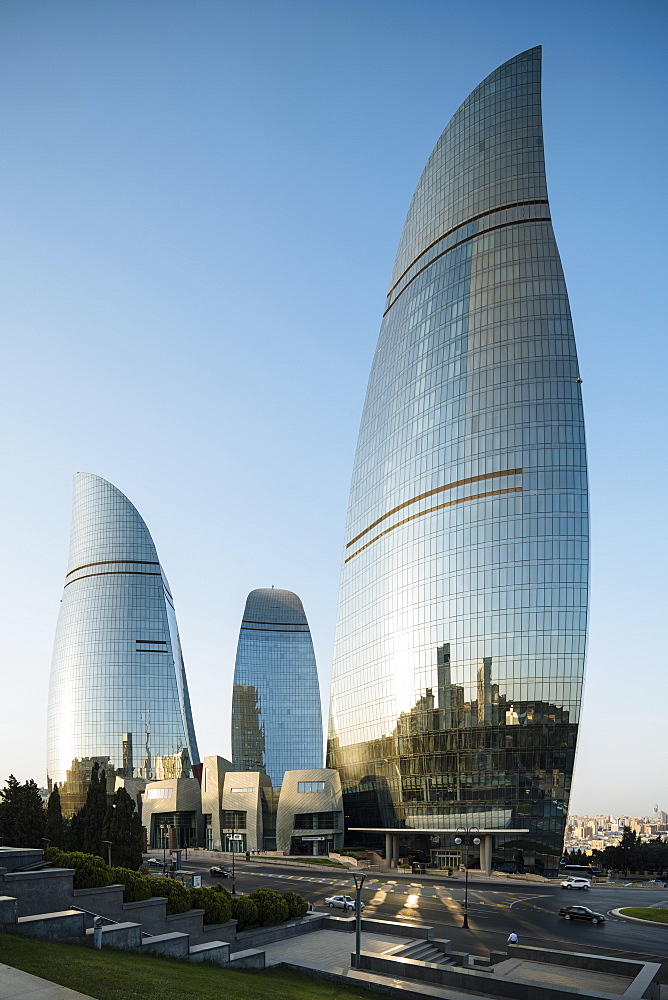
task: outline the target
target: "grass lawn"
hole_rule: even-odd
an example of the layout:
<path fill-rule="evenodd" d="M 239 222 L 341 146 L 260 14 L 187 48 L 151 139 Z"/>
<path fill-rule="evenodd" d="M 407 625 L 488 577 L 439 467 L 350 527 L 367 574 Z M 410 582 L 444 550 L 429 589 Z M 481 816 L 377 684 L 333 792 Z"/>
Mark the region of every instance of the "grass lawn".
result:
<path fill-rule="evenodd" d="M 656 907 L 626 907 L 620 909 L 620 913 L 627 916 L 664 923 L 668 924 L 668 909 Z"/>
<path fill-rule="evenodd" d="M 229 1000 L 242 997 L 251 1000 L 369 1000 L 369 990 L 313 979 L 287 969 L 275 968 L 246 972 L 106 949 L 96 951 L 87 947 L 49 942 L 0 933 L 0 962 L 100 1000 Z"/>

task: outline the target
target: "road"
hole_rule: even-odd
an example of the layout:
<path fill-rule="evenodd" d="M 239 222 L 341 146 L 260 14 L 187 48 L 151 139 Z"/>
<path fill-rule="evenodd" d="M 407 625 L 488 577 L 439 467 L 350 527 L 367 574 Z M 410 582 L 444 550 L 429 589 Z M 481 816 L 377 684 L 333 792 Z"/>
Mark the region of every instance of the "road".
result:
<path fill-rule="evenodd" d="M 462 928 L 464 885 L 460 880 L 429 881 L 429 876 L 391 877 L 375 873 L 366 877 L 363 892 L 366 916 L 433 925 L 437 937 L 451 939 L 455 949 L 485 955 L 492 949 L 504 948 L 509 931 L 515 931 L 523 944 L 589 952 L 663 962 L 662 982 L 668 982 L 668 927 L 635 924 L 610 916 L 602 926 L 580 921 L 565 921 L 556 915 L 560 906 L 573 903 L 582 904 L 607 915 L 612 908 L 663 902 L 668 908 L 668 890 L 596 886 L 586 891 L 562 889 L 559 883 L 514 883 L 491 885 L 471 879 L 469 883 L 469 930 Z M 354 883 L 351 875 L 341 870 L 310 872 L 304 868 L 238 861 L 235 866 L 237 892 L 249 892 L 261 886 L 270 886 L 280 891 L 296 890 L 320 910 L 326 909 L 325 897 L 343 892 L 354 895 Z M 202 871 L 205 886 L 222 881 L 208 876 L 209 863 L 192 856 L 182 864 L 185 870 Z M 230 890 L 230 879 L 221 882 Z"/>

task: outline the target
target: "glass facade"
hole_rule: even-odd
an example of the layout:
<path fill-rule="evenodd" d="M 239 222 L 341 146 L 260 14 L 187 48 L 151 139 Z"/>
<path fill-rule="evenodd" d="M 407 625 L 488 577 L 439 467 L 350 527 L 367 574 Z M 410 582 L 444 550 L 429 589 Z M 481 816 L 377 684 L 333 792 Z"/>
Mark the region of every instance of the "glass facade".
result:
<path fill-rule="evenodd" d="M 584 666 L 588 596 L 588 517 L 586 460 L 580 382 L 567 293 L 549 213 L 543 154 L 540 94 L 541 50 L 533 47 L 496 69 L 462 104 L 442 134 L 419 181 L 402 234 L 366 398 L 353 473 L 340 594 L 332 688 L 328 766 L 340 769 L 348 827 L 406 828 L 434 829 L 473 825 L 481 829 L 529 829 L 530 833 L 504 846 L 544 864 L 561 854 L 575 749 Z M 450 846 L 452 837 L 434 835 L 420 841 L 426 851 Z"/>
<path fill-rule="evenodd" d="M 85 793 L 85 780 L 95 759 L 111 775 L 151 778 L 186 774 L 191 764 L 199 762 L 181 648 L 171 593 L 146 524 L 129 500 L 110 483 L 94 475 L 80 473 L 75 476 L 69 564 L 56 632 L 50 683 L 47 734 L 47 774 L 50 783 L 65 784 L 62 793 L 67 812 L 78 808 Z"/>
<path fill-rule="evenodd" d="M 285 770 L 321 768 L 323 759 L 322 720 L 317 669 L 308 623 L 299 597 L 292 592 L 272 588 L 254 590 L 248 596 L 240 631 L 234 677 L 232 713 L 232 751 L 234 770 L 239 771 L 261 771 L 269 776 L 274 787 L 281 786 Z"/>

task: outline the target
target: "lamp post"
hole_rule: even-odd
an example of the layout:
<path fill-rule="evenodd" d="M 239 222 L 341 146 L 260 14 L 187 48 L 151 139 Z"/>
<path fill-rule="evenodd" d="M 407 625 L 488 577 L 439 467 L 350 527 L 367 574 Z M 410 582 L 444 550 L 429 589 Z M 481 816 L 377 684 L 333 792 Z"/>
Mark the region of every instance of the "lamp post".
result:
<path fill-rule="evenodd" d="M 165 872 L 166 858 L 166 832 L 167 828 L 165 824 L 161 824 L 160 828 L 162 835 L 163 859 L 163 876 Z"/>
<path fill-rule="evenodd" d="M 361 893 L 363 884 L 366 876 L 362 873 L 353 873 L 356 890 L 356 960 L 355 965 L 356 969 L 360 970 L 361 927 Z"/>
<path fill-rule="evenodd" d="M 110 869 L 112 866 L 112 853 L 111 849 L 112 847 L 112 841 L 104 840 L 101 842 L 107 846 L 107 862 Z"/>
<path fill-rule="evenodd" d="M 236 895 L 235 878 L 235 850 L 237 839 L 235 818 L 233 813 L 231 827 L 232 833 L 227 835 L 230 848 L 231 846 L 232 864 L 232 895 Z"/>
<path fill-rule="evenodd" d="M 473 835 L 479 831 L 477 827 L 459 828 L 461 835 L 455 838 L 455 844 L 460 845 L 464 844 L 466 848 L 465 857 L 465 895 L 464 908 L 463 927 L 468 929 L 468 847 L 471 845 L 479 845 L 481 841 L 479 837 Z"/>

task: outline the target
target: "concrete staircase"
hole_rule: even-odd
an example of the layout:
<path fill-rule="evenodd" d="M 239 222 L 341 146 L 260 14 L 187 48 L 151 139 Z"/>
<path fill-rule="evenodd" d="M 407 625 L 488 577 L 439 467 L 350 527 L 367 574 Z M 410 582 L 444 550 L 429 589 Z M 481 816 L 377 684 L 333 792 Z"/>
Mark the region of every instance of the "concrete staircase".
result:
<path fill-rule="evenodd" d="M 124 887 L 120 885 L 78 890 L 73 889 L 74 871 L 67 869 L 35 869 L 42 857 L 42 851 L 0 848 L 0 931 L 49 940 L 93 946 L 93 922 L 95 917 L 102 917 L 102 946 L 143 953 L 155 953 L 169 957 L 243 968 L 264 968 L 264 952 L 258 949 L 249 949 L 239 942 L 233 952 L 236 935 L 236 920 L 222 925 L 203 925 L 204 910 L 194 909 L 180 914 L 166 915 L 166 898 L 158 897 L 135 903 L 123 903 Z"/>
<path fill-rule="evenodd" d="M 450 950 L 450 941 L 434 939 L 426 941 L 417 941 L 392 951 L 394 957 L 408 958 L 418 961 L 441 965 L 448 965 L 461 964 L 461 959 L 458 955 L 458 962 Z"/>

